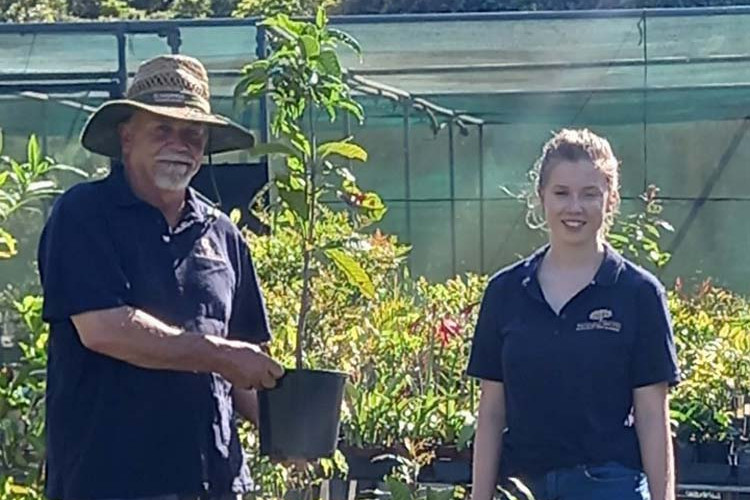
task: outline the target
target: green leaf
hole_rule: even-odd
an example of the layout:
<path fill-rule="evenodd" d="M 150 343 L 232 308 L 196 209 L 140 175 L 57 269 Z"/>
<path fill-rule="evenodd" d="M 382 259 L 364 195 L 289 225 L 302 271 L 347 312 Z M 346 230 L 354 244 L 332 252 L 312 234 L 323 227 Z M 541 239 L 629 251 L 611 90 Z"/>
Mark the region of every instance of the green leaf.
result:
<path fill-rule="evenodd" d="M 360 146 L 351 142 L 339 141 L 332 141 L 321 144 L 318 148 L 318 154 L 319 158 L 323 159 L 332 154 L 335 154 L 351 160 L 358 160 L 363 162 L 367 161 L 368 156 L 366 151 Z"/>
<path fill-rule="evenodd" d="M 287 184 L 277 181 L 277 185 L 279 196 L 289 209 L 299 217 L 302 221 L 307 221 L 308 217 L 308 208 L 304 191 L 302 190 L 294 189 Z"/>
<path fill-rule="evenodd" d="M 10 173 L 7 171 L 5 172 L 0 173 L 0 189 L 5 183 Z"/>
<path fill-rule="evenodd" d="M 12 257 L 17 254 L 16 239 L 8 232 L 0 227 L 0 259 L 8 259 Z"/>
<path fill-rule="evenodd" d="M 326 25 L 328 21 L 326 12 L 324 6 L 319 6 L 316 13 L 316 25 L 319 29 L 323 29 Z"/>
<path fill-rule="evenodd" d="M 427 493 L 427 500 L 452 500 L 454 493 L 454 488 L 447 488 L 436 490 L 438 489 L 428 488 Z"/>
<path fill-rule="evenodd" d="M 386 479 L 387 490 L 391 493 L 391 500 L 412 500 L 412 496 L 410 491 L 407 485 L 395 478 L 390 477 Z"/>
<path fill-rule="evenodd" d="M 340 78 L 342 74 L 342 70 L 338 56 L 333 49 L 325 49 L 320 52 L 319 64 L 325 75 L 331 75 L 337 78 Z"/>
<path fill-rule="evenodd" d="M 241 211 L 237 208 L 235 208 L 231 210 L 229 215 L 231 220 L 234 225 L 238 225 L 241 220 Z"/>
<path fill-rule="evenodd" d="M 290 171 L 301 174 L 304 173 L 305 169 L 304 163 L 299 157 L 295 156 L 288 156 L 286 159 L 286 164 Z"/>
<path fill-rule="evenodd" d="M 10 165 L 14 175 L 14 179 L 18 185 L 23 187 L 24 189 L 27 184 L 27 180 L 23 166 L 16 161 L 10 158 Z"/>
<path fill-rule="evenodd" d="M 361 61 L 362 51 L 361 47 L 356 39 L 347 33 L 337 29 L 333 28 L 328 28 L 327 33 L 330 38 L 340 42 L 349 47 L 359 56 Z"/>
<path fill-rule="evenodd" d="M 321 50 L 319 42 L 313 37 L 309 35 L 303 35 L 300 39 L 302 49 L 304 53 L 308 60 L 315 58 L 319 56 Z"/>
<path fill-rule="evenodd" d="M 339 101 L 338 105 L 340 108 L 345 110 L 357 118 L 360 123 L 362 123 L 364 119 L 364 111 L 361 105 L 355 101 L 351 99 L 343 99 Z"/>
<path fill-rule="evenodd" d="M 457 448 L 460 450 L 465 449 L 473 438 L 475 433 L 475 429 L 474 425 L 465 425 L 460 428 L 459 434 L 457 438 Z"/>
<path fill-rule="evenodd" d="M 629 243 L 630 239 L 626 236 L 614 233 L 611 233 L 607 235 L 607 239 L 612 243 L 618 243 L 625 244 Z"/>
<path fill-rule="evenodd" d="M 290 35 L 294 35 L 299 36 L 303 31 L 305 27 L 305 23 L 291 20 L 287 14 L 277 14 L 276 16 L 263 20 L 260 24 L 271 28 L 275 28 L 287 33 Z"/>
<path fill-rule="evenodd" d="M 42 159 L 38 142 L 37 138 L 35 134 L 31 134 L 28 141 L 27 148 L 27 160 L 31 167 L 32 171 L 36 171 L 37 168 Z"/>
<path fill-rule="evenodd" d="M 290 135 L 290 141 L 294 147 L 295 147 L 300 151 L 307 157 L 311 156 L 311 152 L 312 153 L 310 144 L 307 138 L 301 132 L 297 131 Z"/>
<path fill-rule="evenodd" d="M 280 143 L 265 143 L 261 144 L 258 144 L 249 150 L 249 154 L 252 156 L 279 155 L 289 156 L 294 157 L 298 157 L 298 152 L 287 145 Z"/>
<path fill-rule="evenodd" d="M 338 249 L 329 249 L 324 252 L 331 260 L 345 275 L 351 284 L 357 287 L 364 296 L 371 299 L 375 297 L 375 288 L 370 277 L 360 264 L 349 255 L 342 250 Z"/>
<path fill-rule="evenodd" d="M 31 182 L 28 186 L 27 190 L 32 193 L 43 192 L 54 194 L 60 190 L 54 190 L 56 183 L 50 180 L 41 180 L 39 181 Z"/>
<path fill-rule="evenodd" d="M 77 175 L 84 178 L 88 178 L 89 174 L 84 170 L 73 166 L 62 164 L 56 164 L 50 167 L 50 171 L 56 171 L 69 172 Z"/>

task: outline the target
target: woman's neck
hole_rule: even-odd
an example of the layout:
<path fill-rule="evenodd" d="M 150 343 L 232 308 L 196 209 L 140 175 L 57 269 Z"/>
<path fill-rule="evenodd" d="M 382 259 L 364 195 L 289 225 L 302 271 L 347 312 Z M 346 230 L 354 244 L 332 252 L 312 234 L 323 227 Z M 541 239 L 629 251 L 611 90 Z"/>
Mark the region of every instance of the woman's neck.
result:
<path fill-rule="evenodd" d="M 545 259 L 556 268 L 569 269 L 578 269 L 583 268 L 598 267 L 602 260 L 605 250 L 605 244 L 601 239 L 597 239 L 587 244 L 571 246 L 550 241 L 550 247 Z"/>

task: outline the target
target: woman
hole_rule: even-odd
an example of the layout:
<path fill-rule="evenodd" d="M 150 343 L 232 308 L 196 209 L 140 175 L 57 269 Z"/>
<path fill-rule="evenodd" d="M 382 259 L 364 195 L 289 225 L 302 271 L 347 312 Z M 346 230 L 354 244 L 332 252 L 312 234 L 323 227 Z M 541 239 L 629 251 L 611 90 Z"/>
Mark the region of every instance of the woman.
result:
<path fill-rule="evenodd" d="M 604 241 L 619 204 L 618 163 L 607 140 L 587 130 L 562 130 L 546 143 L 535 167 L 536 189 L 549 231 L 549 243 L 527 258 L 495 274 L 486 289 L 478 320 L 467 373 L 482 380 L 474 456 L 473 500 L 489 500 L 493 496 L 498 475 L 519 477 L 531 490 L 537 500 L 674 500 L 674 477 L 668 414 L 668 387 L 677 383 L 679 376 L 664 288 L 655 277 L 622 257 Z"/>

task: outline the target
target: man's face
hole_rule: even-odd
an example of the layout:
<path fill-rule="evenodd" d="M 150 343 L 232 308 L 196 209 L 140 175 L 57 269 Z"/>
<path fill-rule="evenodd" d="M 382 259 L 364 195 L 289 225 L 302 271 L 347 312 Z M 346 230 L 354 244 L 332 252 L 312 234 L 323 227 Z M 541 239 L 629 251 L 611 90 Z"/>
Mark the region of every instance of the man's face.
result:
<path fill-rule="evenodd" d="M 208 133 L 205 125 L 196 123 L 163 117 L 146 111 L 139 110 L 126 122 L 121 125 L 119 130 L 123 159 L 133 181 L 142 186 L 152 185 L 161 190 L 174 191 L 184 190 L 200 168 Z"/>

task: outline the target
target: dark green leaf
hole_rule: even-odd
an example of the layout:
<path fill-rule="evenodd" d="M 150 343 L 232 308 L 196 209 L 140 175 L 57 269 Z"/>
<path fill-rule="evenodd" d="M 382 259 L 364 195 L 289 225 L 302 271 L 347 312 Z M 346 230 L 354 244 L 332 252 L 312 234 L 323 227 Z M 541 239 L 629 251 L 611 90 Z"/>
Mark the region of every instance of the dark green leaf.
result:
<path fill-rule="evenodd" d="M 361 105 L 352 99 L 347 98 L 339 101 L 338 106 L 342 109 L 347 111 L 357 118 L 360 123 L 364 120 L 364 111 Z"/>
<path fill-rule="evenodd" d="M 302 221 L 307 221 L 308 217 L 308 206 L 305 198 L 305 194 L 303 190 L 292 189 L 290 185 L 279 182 L 277 182 L 277 186 L 279 195 L 282 200 L 290 210 L 296 214 Z"/>
<path fill-rule="evenodd" d="M 408 486 L 402 482 L 394 478 L 390 477 L 386 479 L 386 483 L 388 490 L 391 494 L 391 500 L 412 500 L 411 492 Z"/>
<path fill-rule="evenodd" d="M 330 75 L 340 79 L 342 71 L 338 56 L 333 49 L 325 49 L 320 52 L 319 63 L 324 75 Z"/>
<path fill-rule="evenodd" d="M 330 28 L 326 31 L 329 37 L 340 42 L 349 47 L 361 58 L 362 54 L 362 50 L 359 44 L 356 39 L 347 33 L 334 28 Z"/>
<path fill-rule="evenodd" d="M 294 157 L 298 156 L 298 152 L 287 145 L 280 143 L 264 143 L 262 144 L 258 144 L 249 150 L 249 154 L 252 156 L 279 155 L 291 156 Z"/>

